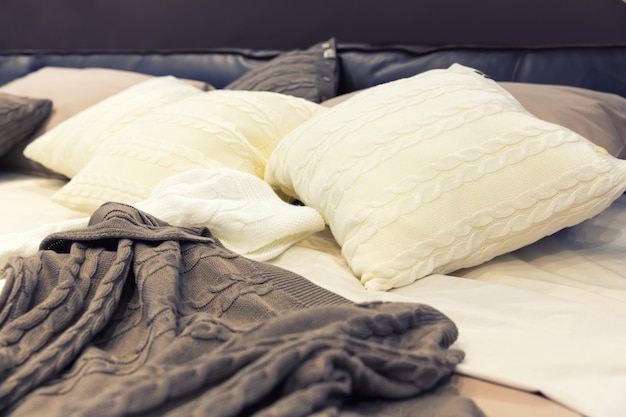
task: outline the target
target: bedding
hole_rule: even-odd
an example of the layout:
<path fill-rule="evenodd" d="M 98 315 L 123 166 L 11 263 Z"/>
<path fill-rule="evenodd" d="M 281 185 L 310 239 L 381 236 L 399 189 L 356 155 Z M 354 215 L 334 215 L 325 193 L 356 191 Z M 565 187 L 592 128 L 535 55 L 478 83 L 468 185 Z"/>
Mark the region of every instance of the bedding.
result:
<path fill-rule="evenodd" d="M 312 46 L 304 51 L 298 50 L 283 53 L 264 64 L 251 69 L 224 87 L 227 89 L 253 91 L 271 91 L 299 97 L 318 103 L 325 101 L 337 95 L 338 86 L 338 66 L 336 60 L 336 52 L 335 39 L 330 39 Z"/>
<path fill-rule="evenodd" d="M 354 273 L 366 288 L 384 290 L 405 285 L 432 273 L 447 273 L 479 264 L 598 214 L 626 190 L 626 166 L 604 149 L 560 126 L 546 123 L 529 115 L 512 96 L 471 68 L 455 65 L 445 70 L 431 70 L 409 78 L 374 87 L 309 120 L 284 137 L 272 155 L 265 178 L 270 185 L 320 211 L 330 227 Z M 499 184 L 507 184 L 506 188 L 494 193 Z"/>
<path fill-rule="evenodd" d="M 54 105 L 49 116 L 44 119 L 39 131 L 29 135 L 29 137 L 10 149 L 7 155 L 0 156 L 0 170 L 26 172 L 31 174 L 46 177 L 64 177 L 31 159 L 23 156 L 24 148 L 33 140 L 65 120 L 95 104 L 140 82 L 149 80 L 152 76 L 134 71 L 129 71 L 107 68 L 71 68 L 47 66 L 0 86 L 0 92 L 32 98 L 49 100 Z M 192 80 L 185 80 L 199 89 L 206 90 L 213 88 L 205 83 Z"/>
<path fill-rule="evenodd" d="M 94 140 L 102 142 L 77 173 L 71 176 L 71 181 L 53 196 L 53 200 L 74 209 L 90 213 L 103 203 L 109 201 L 133 203 L 146 198 L 159 181 L 173 174 L 196 168 L 227 167 L 262 177 L 267 160 L 280 139 L 297 125 L 324 109 L 306 100 L 271 92 L 245 92 L 221 90 L 189 95 L 142 113 L 140 117 L 119 128 L 104 135 L 81 135 L 77 142 L 84 144 Z M 45 151 L 48 146 L 63 148 L 63 144 L 56 144 L 56 138 L 67 139 L 66 135 L 54 137 L 38 160 L 45 165 L 50 153 Z M 32 155 L 41 140 L 47 140 L 46 135 L 31 143 L 25 150 L 25 155 Z"/>
<path fill-rule="evenodd" d="M 44 164 L 50 169 L 72 179 L 81 170 L 99 149 L 110 139 L 113 134 L 155 108 L 195 94 L 199 94 L 201 90 L 189 85 L 174 77 L 159 77 L 136 85 L 95 104 L 38 138 L 24 149 L 24 155 L 28 158 Z"/>
<path fill-rule="evenodd" d="M 239 24 L 223 24 L 231 3 L 217 16 L 210 1 L 153 12 L 154 22 L 210 15 L 213 23 L 187 27 L 208 46 L 220 39 L 237 39 L 237 44 L 198 50 L 186 43 L 168 51 L 158 42 L 148 49 L 131 49 L 132 40 L 107 35 L 108 49 L 96 45 L 102 30 L 79 34 L 83 46 L 69 45 L 60 30 L 44 34 L 43 26 L 27 32 L 43 46 L 30 50 L 0 43 L 0 92 L 25 100 L 48 100 L 53 107 L 40 127 L 29 127 L 0 160 L 0 365 L 1 415 L 30 415 L 44 409 L 52 415 L 442 415 L 618 417 L 626 411 L 625 308 L 623 143 L 626 138 L 626 58 L 625 8 L 600 0 L 591 10 L 585 1 L 553 20 L 550 1 L 532 5 L 533 14 L 510 15 L 490 1 L 444 8 L 417 4 L 366 8 L 341 19 L 342 27 L 321 24 L 340 17 L 331 8 L 298 20 L 299 31 L 280 32 L 290 6 L 267 3 L 261 19 L 241 9 Z M 93 9 L 128 8 L 129 14 L 115 13 L 124 29 L 156 42 L 169 26 L 155 23 L 158 34 L 127 21 L 132 7 L 109 2 Z M 435 241 L 455 248 L 422 258 L 429 265 L 419 273 L 412 267 L 416 245 L 432 242 L 438 232 L 449 236 Z M 457 33 L 449 44 L 415 42 L 418 33 Z M 405 276 L 387 278 L 377 268 L 393 259 Z M 594 31 L 581 31 L 580 15 L 604 23 Z M 266 24 L 266 31 L 246 31 L 245 16 Z M 382 196 L 393 197 L 391 208 L 374 203 Z M 297 40 L 310 29 L 316 40 L 305 43 Z M 534 31 L 513 30 L 524 19 Z M 420 174 L 427 185 L 406 181 Z M 65 21 L 63 31 L 73 30 L 75 22 Z M 96 18 L 85 9 L 80 21 Z M 544 202 L 544 210 L 533 209 L 536 200 Z M 526 190 L 542 198 L 528 200 Z M 395 258 L 403 248 L 408 256 Z"/>
<path fill-rule="evenodd" d="M 9 149 L 27 139 L 43 122 L 47 118 L 50 113 L 52 105 L 52 101 L 45 99 L 36 99 L 11 95 L 0 92 L 0 156 L 4 155 Z"/>
<path fill-rule="evenodd" d="M 580 296 L 593 292 L 576 290 L 569 281 L 570 291 L 560 282 L 561 288 L 550 285 L 549 278 L 559 277 L 557 273 L 548 269 L 541 270 L 532 257 L 525 258 L 517 254 L 485 264 L 482 272 L 509 277 L 519 288 L 461 279 L 462 275 L 428 277 L 419 281 L 419 286 L 410 286 L 383 293 L 363 290 L 345 264 L 336 243 L 328 231 L 324 230 L 295 245 L 270 262 L 306 277 L 319 285 L 356 302 L 366 302 L 374 300 L 416 300 L 436 306 L 452 316 L 461 329 L 456 346 L 467 351 L 461 381 L 465 389 L 480 386 L 472 395 L 489 415 L 526 415 L 530 412 L 569 416 L 578 414 L 542 399 L 521 392 L 540 390 L 554 399 L 563 388 L 564 379 L 575 386 L 568 390 L 586 394 L 578 398 L 560 398 L 560 402 L 580 410 L 581 403 L 614 397 L 621 398 L 619 386 L 613 385 L 624 371 L 618 366 L 623 334 L 615 331 L 623 325 L 618 315 L 607 312 L 606 303 L 608 296 L 589 301 Z M 21 176 L 22 184 L 18 187 L 15 181 L 3 182 L 0 188 L 29 203 L 29 207 L 42 207 L 25 214 L 21 224 L 5 215 L 1 217 L 3 230 L 18 231 L 49 225 L 53 213 L 59 219 L 77 218 L 82 222 L 84 215 L 53 203 L 48 197 L 63 184 L 57 180 Z M 586 251 L 581 254 L 571 250 L 564 259 L 554 248 L 564 244 L 562 240 L 536 242 L 536 251 L 546 253 L 543 264 L 555 264 L 556 271 L 561 258 L 574 268 L 584 262 L 585 270 L 580 276 L 602 276 L 606 274 L 605 260 L 611 256 L 602 252 L 608 245 L 610 254 L 620 250 L 620 240 L 607 241 L 603 232 L 605 224 L 619 224 L 619 207 L 612 207 L 592 220 L 603 225 L 602 229 L 589 223 L 589 231 L 585 233 Z M 555 292 L 542 291 L 544 295 L 519 289 L 525 281 L 513 278 L 527 276 L 537 281 L 545 279 L 545 285 Z M 588 376 L 599 381 L 610 374 L 611 383 L 594 388 L 587 385 Z M 572 365 L 580 362 L 583 356 L 595 366 L 572 369 Z M 488 381 L 496 381 L 503 386 L 494 387 L 474 379 L 467 379 L 466 374 Z M 606 353 L 589 357 L 589 351 Z M 606 352 L 610 345 L 618 352 Z M 613 405 L 618 412 L 621 408 L 620 403 Z M 598 406 L 586 405 L 591 411 Z M 581 242 L 572 241 L 572 248 Z M 493 397 L 494 388 L 499 394 Z M 47 218 L 36 218 L 46 214 Z M 529 363 L 540 365 L 529 367 Z"/>
<path fill-rule="evenodd" d="M 624 139 L 626 135 L 626 100 L 620 95 L 569 86 L 518 82 L 499 82 L 498 84 L 512 95 L 527 110 L 535 116 L 545 121 L 557 124 L 570 129 L 607 150 L 612 155 L 624 160 Z M 323 103 L 324 106 L 332 107 L 348 99 L 360 91 L 339 95 Z"/>
<path fill-rule="evenodd" d="M 50 258 L 28 257 L 29 265 L 9 263 L 5 272 L 7 278 L 3 314 L 3 330 L 8 336 L 3 361 L 2 408 L 14 415 L 31 415 L 44 407 L 49 415 L 97 415 L 145 414 L 168 407 L 187 415 L 234 415 L 248 408 L 273 415 L 296 416 L 312 413 L 360 413 L 370 401 L 379 400 L 375 408 L 386 415 L 402 415 L 422 408 L 424 416 L 450 412 L 463 417 L 483 415 L 471 402 L 458 401 L 448 391 L 430 392 L 427 399 L 413 400 L 419 392 L 433 389 L 463 357 L 459 350 L 446 350 L 458 334 L 452 322 L 430 307 L 407 303 L 346 305 L 346 301 L 292 273 L 248 260 L 224 249 L 206 228 L 175 228 L 131 207 L 107 202 L 92 215 L 89 228 L 57 235 L 41 244 L 52 249 Z M 39 382 L 50 378 L 57 381 L 37 390 Z M 45 266 L 51 275 L 31 274 Z M 31 297 L 44 301 L 39 305 L 28 302 Z M 30 285 L 38 288 L 34 294 L 25 291 Z M 214 276 L 218 279 L 208 284 L 206 276 Z M 56 373 L 72 363 L 69 372 Z M 346 395 L 357 401 L 340 401 Z M 69 299 L 73 308 L 61 302 Z"/>

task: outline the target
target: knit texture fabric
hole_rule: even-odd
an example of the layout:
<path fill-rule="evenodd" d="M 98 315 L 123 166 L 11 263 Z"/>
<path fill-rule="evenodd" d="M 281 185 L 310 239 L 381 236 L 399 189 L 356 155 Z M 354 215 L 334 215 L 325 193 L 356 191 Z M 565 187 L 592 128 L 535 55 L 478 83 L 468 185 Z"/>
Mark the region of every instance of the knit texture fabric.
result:
<path fill-rule="evenodd" d="M 233 416 L 339 416 L 375 415 L 482 416 L 472 401 L 459 396 L 446 380 L 464 353 L 448 348 L 457 336 L 457 328 L 446 316 L 426 305 L 397 303 L 354 304 L 290 272 L 244 258 L 224 248 L 206 228 L 183 228 L 169 225 L 130 206 L 109 202 L 95 212 L 86 228 L 51 235 L 42 242 L 42 250 L 28 258 L 13 257 L 0 274 L 7 282 L 0 296 L 0 413 L 12 416 L 119 416 L 130 415 Z"/>
<path fill-rule="evenodd" d="M 211 168 L 207 169 L 195 169 L 173 175 L 159 182 L 147 199 L 132 205 L 137 208 L 175 226 L 208 227 L 226 248 L 253 260 L 264 261 L 279 255 L 293 245 L 312 234 L 324 229 L 325 223 L 320 214 L 311 207 L 292 205 L 280 199 L 267 183 L 252 174 L 226 168 Z M 88 224 L 89 216 L 49 224 L 27 231 L 0 235 L 0 264 L 4 264 L 10 255 L 28 256 L 36 253 L 42 240 L 53 233 L 83 228 Z"/>
<path fill-rule="evenodd" d="M 281 140 L 268 162 L 264 178 L 271 186 L 315 209 L 322 214 L 352 271 L 367 289 L 384 290 L 405 286 L 431 274 L 445 274 L 481 264 L 597 215 L 626 191 L 626 162 L 612 156 L 589 140 L 560 125 L 546 122 L 532 115 L 512 96 L 494 81 L 468 67 L 453 63 L 448 69 L 435 69 L 367 89 L 301 124 Z"/>

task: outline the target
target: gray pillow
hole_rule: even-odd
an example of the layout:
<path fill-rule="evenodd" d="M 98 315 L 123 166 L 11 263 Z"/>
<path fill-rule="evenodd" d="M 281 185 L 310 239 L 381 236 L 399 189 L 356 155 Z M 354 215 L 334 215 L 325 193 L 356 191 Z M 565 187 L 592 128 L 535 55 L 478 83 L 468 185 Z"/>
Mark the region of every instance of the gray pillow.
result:
<path fill-rule="evenodd" d="M 50 114 L 52 106 L 52 101 L 45 99 L 37 99 L 12 95 L 4 93 L 0 93 L 0 156 L 4 155 L 12 148 L 21 142 L 26 140 L 34 133 Z"/>
<path fill-rule="evenodd" d="M 338 68 L 336 56 L 336 44 L 334 38 L 317 44 L 305 50 L 295 50 L 283 53 L 269 61 L 252 69 L 225 87 L 227 89 L 238 90 L 269 91 L 287 94 L 319 103 L 336 95 L 338 88 Z"/>

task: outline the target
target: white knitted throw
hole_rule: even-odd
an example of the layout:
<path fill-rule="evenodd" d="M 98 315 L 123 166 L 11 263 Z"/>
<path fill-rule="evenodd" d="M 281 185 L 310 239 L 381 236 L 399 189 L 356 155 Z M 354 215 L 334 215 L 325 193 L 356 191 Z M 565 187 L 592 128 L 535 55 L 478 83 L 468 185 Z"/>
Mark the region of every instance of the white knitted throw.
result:
<path fill-rule="evenodd" d="M 262 261 L 275 257 L 297 242 L 325 227 L 324 220 L 314 208 L 292 205 L 281 200 L 265 182 L 254 175 L 226 168 L 193 169 L 167 178 L 158 184 L 147 199 L 133 206 L 175 226 L 195 227 L 200 226 L 208 227 L 225 247 L 253 260 Z M 90 217 L 85 217 L 46 225 L 26 232 L 0 235 L 0 262 L 3 266 L 10 255 L 29 256 L 36 252 L 42 239 L 52 233 L 86 227 Z"/>

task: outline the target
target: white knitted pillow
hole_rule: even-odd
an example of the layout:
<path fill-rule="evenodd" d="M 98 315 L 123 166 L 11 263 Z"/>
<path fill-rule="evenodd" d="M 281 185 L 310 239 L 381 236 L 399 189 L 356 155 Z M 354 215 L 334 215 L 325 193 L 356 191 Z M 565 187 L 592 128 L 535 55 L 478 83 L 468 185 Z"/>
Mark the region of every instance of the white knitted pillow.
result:
<path fill-rule="evenodd" d="M 152 78 L 134 85 L 91 106 L 61 123 L 32 142 L 24 149 L 24 155 L 52 170 L 71 178 L 79 172 L 103 144 L 107 142 L 114 133 L 123 128 L 151 110 L 167 103 L 192 95 L 201 93 L 203 91 L 186 82 L 170 76 Z"/>
<path fill-rule="evenodd" d="M 386 290 L 405 285 L 432 273 L 447 273 L 482 263 L 498 255 L 514 250 L 595 215 L 604 209 L 626 189 L 626 162 L 608 155 L 606 151 L 566 128 L 540 120 L 530 114 L 505 90 L 475 70 L 456 64 L 445 70 L 434 70 L 369 89 L 302 124 L 281 142 L 270 159 L 265 177 L 271 185 L 319 210 L 325 218 L 353 271 L 368 289 Z"/>
<path fill-rule="evenodd" d="M 303 99 L 273 92 L 215 90 L 189 96 L 163 106 L 156 108 L 115 132 L 78 174 L 52 197 L 54 201 L 76 210 L 91 213 L 107 200 L 130 204 L 147 198 L 156 184 L 171 175 L 197 168 L 209 168 L 224 167 L 246 172 L 262 178 L 267 160 L 281 138 L 298 125 L 326 108 Z"/>

